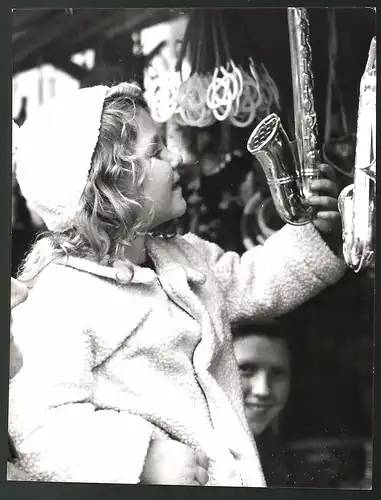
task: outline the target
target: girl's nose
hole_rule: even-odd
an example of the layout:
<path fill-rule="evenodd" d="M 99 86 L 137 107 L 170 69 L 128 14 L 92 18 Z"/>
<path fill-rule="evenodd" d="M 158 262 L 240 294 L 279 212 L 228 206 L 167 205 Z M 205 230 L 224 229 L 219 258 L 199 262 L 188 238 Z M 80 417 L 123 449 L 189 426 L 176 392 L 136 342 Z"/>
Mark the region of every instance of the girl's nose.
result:
<path fill-rule="evenodd" d="M 171 165 L 174 169 L 177 168 L 182 165 L 183 161 L 182 157 L 180 154 L 173 152 L 171 152 L 171 156 L 170 163 Z"/>
<path fill-rule="evenodd" d="M 181 155 L 176 152 L 172 151 L 165 147 L 162 152 L 161 156 L 162 160 L 163 160 L 169 163 L 172 167 L 174 169 L 178 167 L 182 164 L 183 161 Z"/>

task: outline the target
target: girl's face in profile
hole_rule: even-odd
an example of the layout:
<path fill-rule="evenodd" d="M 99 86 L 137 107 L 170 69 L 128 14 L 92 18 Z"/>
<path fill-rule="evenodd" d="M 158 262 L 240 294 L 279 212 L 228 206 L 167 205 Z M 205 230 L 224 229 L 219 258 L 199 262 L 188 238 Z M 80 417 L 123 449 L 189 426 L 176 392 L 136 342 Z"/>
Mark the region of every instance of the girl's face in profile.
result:
<path fill-rule="evenodd" d="M 235 339 L 234 348 L 240 372 L 242 384 L 246 417 L 254 435 L 259 435 L 270 425 L 283 409 L 287 401 L 290 387 L 290 357 L 287 343 L 281 338 L 273 338 L 255 334 Z"/>
<path fill-rule="evenodd" d="M 137 112 L 136 116 L 136 120 L 138 127 L 138 135 L 136 145 L 136 151 L 141 154 L 146 165 L 146 176 L 143 183 L 144 194 L 154 203 L 154 218 L 150 228 L 151 229 L 163 223 L 183 215 L 186 209 L 186 203 L 182 195 L 182 188 L 177 184 L 180 177 L 176 167 L 181 166 L 182 160 L 180 156 L 169 151 L 164 145 L 158 134 L 157 128 L 149 114 L 145 109 L 140 108 Z"/>

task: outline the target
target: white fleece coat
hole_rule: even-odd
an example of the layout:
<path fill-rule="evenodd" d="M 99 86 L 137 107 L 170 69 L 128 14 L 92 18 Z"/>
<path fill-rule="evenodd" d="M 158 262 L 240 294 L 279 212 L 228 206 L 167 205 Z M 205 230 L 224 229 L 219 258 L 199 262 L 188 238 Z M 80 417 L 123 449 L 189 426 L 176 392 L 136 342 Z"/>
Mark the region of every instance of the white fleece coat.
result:
<path fill-rule="evenodd" d="M 230 323 L 240 319 L 280 315 L 297 306 L 340 278 L 345 270 L 345 263 L 333 255 L 311 224 L 303 227 L 286 226 L 263 244 L 247 252 L 241 257 L 190 234 L 170 240 L 149 237 L 147 248 L 157 271 L 136 266 L 133 282 L 124 285 L 121 271 L 76 258 L 50 265 L 42 272 L 27 301 L 15 310 L 13 320 L 13 333 L 23 355 L 23 366 L 10 385 L 9 431 L 21 457 L 20 463 L 32 480 L 107 483 L 139 483 L 150 439 L 171 437 L 206 453 L 210 460 L 210 485 L 237 486 L 265 486 L 256 448 L 245 420 L 239 378 L 231 342 Z"/>

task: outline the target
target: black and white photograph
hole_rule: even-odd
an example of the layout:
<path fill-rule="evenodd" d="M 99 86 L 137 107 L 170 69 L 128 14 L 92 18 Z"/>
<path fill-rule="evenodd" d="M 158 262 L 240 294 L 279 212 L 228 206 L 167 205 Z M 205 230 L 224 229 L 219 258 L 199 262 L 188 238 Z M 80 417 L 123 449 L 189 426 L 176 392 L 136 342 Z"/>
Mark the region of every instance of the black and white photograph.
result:
<path fill-rule="evenodd" d="M 16 8 L 12 10 L 12 171 L 9 367 L 7 482 L 54 483 L 372 490 L 375 327 L 376 122 L 376 7 L 308 7 L 286 6 L 274 8 Z"/>

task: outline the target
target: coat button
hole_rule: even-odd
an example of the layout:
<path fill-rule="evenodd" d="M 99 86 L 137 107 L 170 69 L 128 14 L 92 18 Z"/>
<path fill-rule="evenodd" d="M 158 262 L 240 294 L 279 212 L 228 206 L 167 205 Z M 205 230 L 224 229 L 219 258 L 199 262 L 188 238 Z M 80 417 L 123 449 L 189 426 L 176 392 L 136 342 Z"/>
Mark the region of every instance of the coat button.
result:
<path fill-rule="evenodd" d="M 132 271 L 129 273 L 127 272 L 117 271 L 115 277 L 118 282 L 125 285 L 130 283 L 132 281 L 134 273 Z"/>
<path fill-rule="evenodd" d="M 119 283 L 124 284 L 129 284 L 132 280 L 134 276 L 134 271 L 132 265 L 125 264 L 120 262 L 121 261 L 117 261 L 113 263 L 113 266 L 115 270 L 115 278 Z"/>

